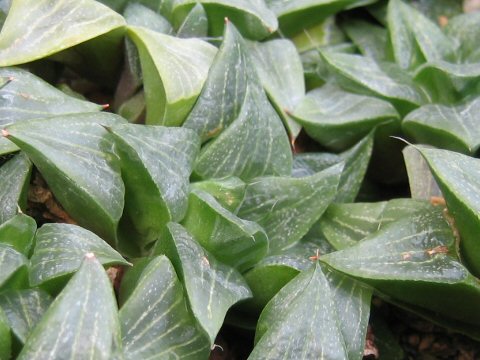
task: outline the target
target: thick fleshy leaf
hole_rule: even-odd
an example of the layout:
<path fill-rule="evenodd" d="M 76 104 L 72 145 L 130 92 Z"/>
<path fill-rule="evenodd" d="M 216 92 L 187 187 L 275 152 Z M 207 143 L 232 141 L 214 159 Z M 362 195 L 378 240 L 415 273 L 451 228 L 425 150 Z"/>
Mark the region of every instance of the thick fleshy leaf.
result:
<path fill-rule="evenodd" d="M 224 208 L 235 214 L 236 214 L 240 205 L 243 200 L 245 192 L 246 184 L 238 178 L 234 177 L 229 177 L 222 179 L 217 179 L 195 182 L 190 185 L 192 189 L 198 189 L 206 192 L 213 196 Z"/>
<path fill-rule="evenodd" d="M 390 39 L 392 45 L 393 55 L 394 59 L 401 68 L 408 69 L 414 68 L 426 61 L 432 61 L 444 59 L 452 57 L 455 50 L 455 44 L 436 24 L 412 6 L 405 3 L 401 0 L 391 0 L 388 5 L 388 13 L 387 17 Z"/>
<path fill-rule="evenodd" d="M 262 43 L 256 42 L 249 43 L 249 47 L 254 65 L 262 84 L 277 110 L 281 115 L 292 138 L 296 138 L 300 132 L 301 128 L 290 116 L 295 107 L 305 94 L 305 83 L 303 73 L 303 69 L 300 57 L 294 45 L 291 41 L 284 39 L 278 39 Z"/>
<path fill-rule="evenodd" d="M 395 199 L 390 201 L 371 203 L 331 204 L 324 215 L 320 220 L 319 225 L 321 231 L 328 241 L 331 244 L 337 249 L 342 249 L 347 248 L 356 244 L 363 239 L 381 229 L 386 225 L 405 217 L 431 208 L 431 204 L 425 201 L 414 200 L 410 199 Z"/>
<path fill-rule="evenodd" d="M 216 48 L 203 40 L 197 39 L 183 39 L 163 34 L 141 27 L 130 26 L 128 32 L 138 49 L 142 66 L 147 108 L 147 123 L 176 126 L 181 125 L 187 115 L 192 108 L 198 96 L 207 77 L 208 71 L 216 52 Z"/>
<path fill-rule="evenodd" d="M 389 297 L 442 314 L 446 317 L 476 325 L 480 324 L 480 317 L 477 309 L 480 298 L 480 284 L 457 259 L 455 248 L 456 239 L 453 232 L 444 216 L 442 208 L 432 208 L 403 218 L 390 224 L 352 247 L 322 256 L 320 260 L 337 270 L 372 285 L 380 292 Z"/>
<path fill-rule="evenodd" d="M 26 343 L 18 357 L 20 360 L 45 358 L 54 359 L 62 359 L 74 357 L 78 359 L 113 359 L 120 344 L 120 330 L 115 297 L 109 280 L 103 268 L 93 254 L 87 254 L 79 270 L 53 302 L 27 339 Z"/>
<path fill-rule="evenodd" d="M 353 202 L 359 191 L 368 166 L 372 151 L 373 145 L 374 133 L 372 132 L 359 142 L 353 147 L 339 154 L 327 153 L 303 153 L 295 155 L 294 159 L 292 177 L 303 177 L 312 175 L 325 169 L 333 165 L 343 161 L 345 165 L 339 182 L 337 194 L 335 198 L 335 202 Z"/>
<path fill-rule="evenodd" d="M 194 6 L 199 3 L 204 7 L 208 17 L 209 33 L 214 36 L 218 36 L 222 34 L 224 25 L 224 19 L 227 18 L 234 22 L 245 37 L 257 40 L 267 37 L 277 29 L 278 23 L 274 13 L 269 10 L 265 4 L 264 0 L 176 0 L 173 9 L 173 14 L 177 24 L 180 24 Z"/>
<path fill-rule="evenodd" d="M 194 317 L 189 311 L 182 286 L 178 279 L 174 269 L 170 262 L 164 255 L 152 260 L 144 270 L 133 293 L 122 307 L 119 314 L 122 332 L 125 359 L 161 359 L 168 358 L 195 359 L 208 358 L 210 351 L 210 345 L 209 340 L 204 331 L 198 326 Z"/>
<path fill-rule="evenodd" d="M 264 257 L 268 250 L 268 238 L 264 231 L 259 225 L 254 222 L 240 219 L 232 213 L 220 205 L 212 195 L 200 190 L 194 190 L 190 193 L 188 211 L 182 223 L 186 229 L 203 247 L 220 261 L 237 269 L 242 272 L 250 268 Z"/>
<path fill-rule="evenodd" d="M 7 66 L 29 62 L 51 55 L 124 26 L 125 22 L 121 16 L 107 7 L 93 0 L 80 0 L 73 2 L 66 0 L 14 0 L 0 35 L 0 66 Z"/>
<path fill-rule="evenodd" d="M 123 15 L 126 21 L 129 26 L 143 27 L 163 34 L 171 34 L 174 32 L 171 24 L 163 16 L 146 6 L 140 3 L 135 2 L 133 3 L 129 3 L 125 9 Z"/>
<path fill-rule="evenodd" d="M 4 311 L 13 333 L 19 341 L 24 344 L 29 334 L 38 322 L 53 300 L 47 293 L 41 290 L 33 289 L 23 290 L 7 291 L 0 294 L 0 306 Z"/>
<path fill-rule="evenodd" d="M 387 32 L 385 28 L 371 23 L 364 20 L 354 19 L 348 19 L 341 24 L 343 29 L 351 40 L 357 47 L 361 54 L 372 58 L 378 61 L 382 61 L 386 60 L 387 36 Z"/>
<path fill-rule="evenodd" d="M 9 245 L 0 242 L 0 288 L 5 285 L 8 281 L 12 279 L 17 271 L 21 271 L 21 268 L 27 266 L 29 260 L 22 254 Z"/>
<path fill-rule="evenodd" d="M 106 265 L 120 264 L 125 265 L 129 264 L 126 260 L 105 242 L 93 233 L 76 225 L 66 224 L 44 224 L 37 232 L 35 239 L 35 248 L 31 258 L 30 273 L 30 281 L 31 285 L 36 286 L 40 285 L 50 280 L 56 279 L 74 272 L 79 268 L 86 253 L 93 253 L 101 264 Z"/>
<path fill-rule="evenodd" d="M 300 240 L 320 217 L 336 196 L 337 188 L 343 168 L 343 163 L 333 166 L 314 175 L 302 178 L 270 177 L 259 178 L 248 184 L 244 201 L 239 211 L 238 216 L 245 219 L 256 222 L 264 228 L 269 238 L 271 252 L 287 248 Z"/>
<path fill-rule="evenodd" d="M 110 130 L 115 137 L 119 154 L 121 159 L 122 173 L 126 188 L 126 200 L 125 211 L 130 221 L 143 239 L 138 239 L 142 246 L 157 239 L 169 221 L 181 221 L 187 209 L 189 178 L 192 171 L 193 164 L 200 146 L 198 136 L 190 129 L 126 124 L 112 127 Z"/>
<path fill-rule="evenodd" d="M 476 275 L 480 275 L 480 242 L 478 238 L 478 234 L 480 230 L 480 160 L 464 155 L 446 150 L 430 149 L 422 146 L 417 148 L 422 154 L 426 160 L 445 198 L 449 212 L 455 220 L 455 226 L 457 227 L 461 237 L 460 247 L 462 254 L 462 259 L 466 261 L 471 271 Z"/>
<path fill-rule="evenodd" d="M 118 159 L 112 152 L 113 142 L 109 134 L 102 126 L 111 126 L 125 121 L 121 118 L 113 114 L 103 113 L 93 113 L 89 114 L 69 115 L 17 123 L 7 127 L 6 131 L 9 138 L 25 152 L 40 171 L 56 198 L 70 215 L 81 225 L 95 232 L 107 241 L 114 242 L 116 237 L 116 228 L 123 210 L 124 198 L 124 186 L 121 178 Z"/>
<path fill-rule="evenodd" d="M 328 65 L 331 73 L 342 87 L 353 91 L 376 96 L 389 100 L 399 107 L 401 112 L 423 104 L 427 102 L 427 96 L 423 91 L 415 85 L 409 75 L 393 63 L 383 62 L 377 62 L 371 58 L 362 56 L 328 51 L 323 51 L 322 56 Z"/>
<path fill-rule="evenodd" d="M 353 145 L 370 132 L 375 125 L 393 119 L 398 119 L 399 115 L 395 109 L 389 102 L 373 97 L 353 94 L 342 90 L 333 84 L 327 84 L 322 87 L 309 92 L 302 100 L 295 109 L 293 116 L 305 129 L 307 133 L 325 147 L 339 151 Z"/>
<path fill-rule="evenodd" d="M 352 8 L 365 5 L 374 2 L 374 0 L 299 0 L 266 0 L 267 5 L 273 10 L 279 20 L 281 31 L 287 35 L 292 35 L 298 33 L 312 25 L 319 23 L 327 17 L 335 14 L 343 9 Z"/>
<path fill-rule="evenodd" d="M 168 224 L 170 236 L 157 243 L 155 253 L 166 254 L 172 262 L 179 277 L 183 282 L 193 314 L 202 327 L 208 334 L 211 346 L 214 343 L 216 336 L 223 323 L 226 312 L 232 305 L 251 296 L 251 292 L 240 274 L 233 268 L 218 261 L 200 246 L 186 230 L 181 225 L 174 223 Z"/>
<path fill-rule="evenodd" d="M 29 257 L 30 250 L 33 244 L 33 240 L 37 227 L 35 220 L 27 215 L 19 214 L 0 225 L 0 243 L 6 244 L 12 246 L 17 251 L 23 254 L 27 257 Z"/>
<path fill-rule="evenodd" d="M 480 36 L 480 29 L 478 25 L 480 22 L 480 13 L 478 11 L 460 15 L 459 15 L 449 20 L 448 24 L 445 29 L 446 34 L 456 39 L 459 45 L 458 52 L 458 57 L 461 62 L 476 62 L 480 61 L 480 51 L 478 47 L 478 39 Z"/>
<path fill-rule="evenodd" d="M 278 115 L 270 104 L 263 90 L 254 85 L 253 87 L 248 86 L 239 117 L 224 131 L 202 149 L 195 166 L 195 174 L 202 178 L 220 178 L 230 176 L 237 176 L 243 180 L 247 180 L 264 175 L 287 175 L 291 173 L 292 154 L 287 134 Z"/>
<path fill-rule="evenodd" d="M 208 37 L 208 18 L 204 8 L 200 3 L 197 3 L 191 10 L 183 21 L 179 27 L 177 31 L 177 36 L 182 38 L 197 37 Z"/>
<path fill-rule="evenodd" d="M 223 41 L 218 52 L 214 59 L 209 71 L 207 79 L 200 95 L 194 107 L 185 122 L 184 127 L 190 128 L 196 131 L 203 142 L 218 135 L 225 129 L 239 116 L 246 94 L 247 84 L 254 75 L 250 70 L 251 60 L 248 56 L 245 42 L 235 27 L 231 22 L 227 22 L 225 26 L 225 31 L 223 37 Z"/>
<path fill-rule="evenodd" d="M 309 269 L 301 273 L 288 284 L 271 300 L 262 313 L 259 320 L 255 337 L 256 345 L 249 359 L 277 359 L 281 357 L 300 359 L 324 358 L 329 359 L 361 359 L 363 355 L 365 336 L 367 328 L 371 291 L 362 287 L 356 282 L 340 274 L 332 272 L 323 273 L 320 265 L 316 264 Z"/>
<path fill-rule="evenodd" d="M 9 325 L 8 320 L 1 307 L 0 308 L 0 359 L 11 359 L 11 347 L 12 343 L 11 334 L 11 330 Z"/>
<path fill-rule="evenodd" d="M 480 147 L 480 98 L 476 98 L 462 105 L 454 106 L 447 106 L 436 104 L 425 105 L 407 115 L 402 122 L 402 129 L 409 135 L 419 142 L 433 145 L 442 148 L 469 154 L 474 154 Z"/>
<path fill-rule="evenodd" d="M 18 208 L 25 209 L 27 202 L 27 194 L 32 165 L 29 159 L 23 153 L 16 155 L 16 156 L 0 167 L 0 204 L 2 204 L 0 211 L 0 224 L 2 224 L 17 214 Z"/>
<path fill-rule="evenodd" d="M 406 146 L 402 152 L 404 157 L 408 175 L 411 197 L 414 199 L 430 201 L 433 197 L 442 197 L 442 194 L 432 174 L 426 161 L 418 150 L 413 146 Z"/>

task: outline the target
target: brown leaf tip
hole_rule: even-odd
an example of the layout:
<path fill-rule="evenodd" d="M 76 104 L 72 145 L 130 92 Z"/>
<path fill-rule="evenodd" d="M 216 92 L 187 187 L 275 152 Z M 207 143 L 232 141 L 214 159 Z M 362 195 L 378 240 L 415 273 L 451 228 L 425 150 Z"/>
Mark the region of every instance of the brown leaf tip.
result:
<path fill-rule="evenodd" d="M 5 129 L 2 129 L 1 132 L 2 136 L 5 137 L 6 137 L 10 136 L 9 132 Z"/>
<path fill-rule="evenodd" d="M 85 259 L 91 260 L 95 259 L 95 254 L 93 252 L 89 252 L 85 254 Z"/>

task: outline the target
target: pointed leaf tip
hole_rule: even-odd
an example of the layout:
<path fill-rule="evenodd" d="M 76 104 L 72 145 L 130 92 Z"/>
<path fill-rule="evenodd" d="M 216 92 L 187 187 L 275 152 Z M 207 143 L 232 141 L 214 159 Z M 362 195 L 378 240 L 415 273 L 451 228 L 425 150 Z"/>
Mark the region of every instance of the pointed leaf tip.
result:
<path fill-rule="evenodd" d="M 89 252 L 85 254 L 85 259 L 90 260 L 92 260 L 96 258 L 94 253 L 90 252 Z"/>
<path fill-rule="evenodd" d="M 110 104 L 102 104 L 101 106 L 103 110 L 105 110 L 109 108 L 110 106 Z"/>
<path fill-rule="evenodd" d="M 8 131 L 6 129 L 2 129 L 1 132 L 2 136 L 4 137 L 8 137 L 10 135 Z"/>

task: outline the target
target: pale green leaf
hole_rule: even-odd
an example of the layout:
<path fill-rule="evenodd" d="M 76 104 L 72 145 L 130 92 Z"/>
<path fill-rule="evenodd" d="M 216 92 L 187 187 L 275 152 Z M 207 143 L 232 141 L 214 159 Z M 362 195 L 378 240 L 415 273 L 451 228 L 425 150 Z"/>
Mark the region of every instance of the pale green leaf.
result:
<path fill-rule="evenodd" d="M 125 359 L 164 359 L 168 358 L 195 359 L 208 358 L 210 350 L 209 340 L 203 330 L 199 328 L 187 305 L 182 286 L 178 279 L 174 269 L 167 257 L 162 256 L 153 259 L 143 271 L 134 291 L 122 307 L 119 313 L 122 331 Z"/>
<path fill-rule="evenodd" d="M 387 32 L 385 28 L 363 20 L 357 19 L 348 19 L 342 23 L 341 26 L 351 40 L 357 47 L 361 54 L 372 58 L 378 61 L 382 61 L 386 60 L 387 36 Z"/>
<path fill-rule="evenodd" d="M 242 272 L 250 268 L 264 257 L 268 250 L 268 238 L 264 231 L 259 225 L 254 222 L 240 219 L 232 213 L 220 205 L 212 195 L 200 190 L 194 190 L 190 193 L 188 211 L 182 223 L 188 232 L 209 252 L 218 260 L 237 269 Z"/>
<path fill-rule="evenodd" d="M 21 148 L 25 152 L 42 174 L 56 198 L 64 208 L 80 225 L 92 230 L 110 242 L 114 242 L 116 237 L 116 228 L 123 210 L 124 200 L 124 187 L 120 174 L 118 159 L 112 152 L 113 142 L 109 134 L 103 127 L 125 122 L 121 117 L 107 113 L 93 113 L 89 114 L 68 115 L 17 123 L 7 127 L 8 138 Z"/>
<path fill-rule="evenodd" d="M 121 16 L 107 7 L 93 0 L 78 0 L 74 2 L 67 0 L 14 0 L 11 6 L 0 36 L 0 66 L 7 66 L 24 63 L 43 58 L 112 31 L 123 27 L 125 23 Z"/>
<path fill-rule="evenodd" d="M 210 346 L 214 343 L 216 336 L 222 325 L 227 311 L 231 306 L 239 301 L 250 297 L 251 293 L 242 276 L 233 268 L 218 261 L 200 246 L 194 238 L 179 224 L 171 223 L 168 225 L 170 236 L 157 243 L 155 253 L 166 254 L 172 262 L 179 277 L 183 282 L 191 309 L 196 319 L 207 333 L 210 340 Z"/>
<path fill-rule="evenodd" d="M 201 4 L 204 8 L 207 14 L 208 18 L 209 33 L 214 36 L 222 35 L 225 17 L 234 22 L 244 36 L 252 39 L 259 40 L 268 36 L 277 29 L 278 23 L 274 13 L 268 9 L 263 0 L 176 0 L 173 9 L 173 15 L 177 24 L 182 22 L 193 7 L 197 4 Z"/>
<path fill-rule="evenodd" d="M 177 36 L 182 38 L 197 37 L 207 37 L 208 33 L 208 18 L 203 6 L 198 2 L 191 10 L 183 21 L 179 27 L 177 31 Z"/>
<path fill-rule="evenodd" d="M 35 246 L 31 261 L 29 272 L 31 286 L 37 286 L 43 284 L 50 280 L 56 279 L 62 276 L 70 274 L 78 270 L 86 253 L 93 253 L 101 264 L 106 265 L 129 265 L 127 261 L 104 241 L 91 232 L 78 226 L 69 224 L 44 224 L 37 232 L 35 239 Z"/>
<path fill-rule="evenodd" d="M 246 185 L 243 181 L 235 177 L 226 177 L 228 178 L 208 180 L 191 183 L 191 189 L 198 189 L 206 192 L 213 196 L 224 208 L 236 214 L 241 203 L 244 197 Z"/>
<path fill-rule="evenodd" d="M 124 12 L 123 15 L 126 21 L 129 26 L 143 27 L 163 34 L 171 34 L 174 32 L 171 24 L 162 16 L 158 13 L 148 7 L 136 2 L 134 3 L 129 3 Z"/>
<path fill-rule="evenodd" d="M 0 202 L 2 205 L 0 209 L 0 224 L 2 224 L 17 214 L 18 208 L 25 209 L 27 202 L 27 191 L 31 173 L 32 165 L 28 158 L 23 153 L 16 155 L 16 156 L 0 167 Z"/>
<path fill-rule="evenodd" d="M 305 129 L 307 133 L 325 147 L 335 150 L 343 150 L 353 145 L 366 135 L 378 124 L 393 119 L 398 119 L 399 115 L 395 109 L 389 102 L 373 97 L 353 94 L 342 90 L 335 85 L 328 83 L 320 88 L 313 90 L 306 95 L 294 110 L 293 116 Z"/>
<path fill-rule="evenodd" d="M 128 33 L 138 49 L 142 66 L 147 108 L 147 124 L 159 124 L 175 126 L 181 125 L 187 115 L 192 108 L 198 96 L 207 77 L 208 71 L 216 53 L 216 48 L 203 40 L 197 39 L 183 39 L 158 33 L 145 28 L 129 26 Z"/>
<path fill-rule="evenodd" d="M 337 188 L 343 168 L 343 163 L 333 166 L 311 176 L 300 178 L 276 177 L 265 177 L 256 179 L 248 184 L 244 201 L 239 211 L 238 216 L 245 219 L 256 222 L 263 227 L 269 238 L 270 253 L 287 248 L 300 240 L 320 217 L 337 194 Z"/>
<path fill-rule="evenodd" d="M 0 306 L 4 311 L 13 333 L 19 341 L 23 344 L 31 331 L 38 322 L 53 300 L 47 293 L 41 290 L 33 289 L 23 290 L 7 291 L 0 294 Z"/>
<path fill-rule="evenodd" d="M 476 62 L 480 61 L 480 50 L 478 46 L 478 39 L 480 36 L 480 12 L 476 11 L 456 16 L 450 19 L 445 29 L 446 34 L 455 39 L 459 45 L 457 56 L 461 62 Z"/>
<path fill-rule="evenodd" d="M 114 358 L 115 352 L 120 342 L 120 330 L 115 297 L 109 280 L 103 268 L 93 254 L 87 254 L 79 270 L 73 277 L 47 310 L 28 338 L 18 358 L 20 360 L 52 359 L 52 360 L 69 358 L 106 360 Z"/>
<path fill-rule="evenodd" d="M 0 225 L 0 243 L 9 245 L 17 251 L 29 257 L 30 251 L 33 244 L 33 240 L 37 229 L 37 225 L 34 219 L 24 214 L 18 214 Z"/>
<path fill-rule="evenodd" d="M 198 138 L 194 132 L 188 129 L 126 124 L 113 127 L 109 129 L 114 135 L 121 161 L 123 178 L 126 188 L 126 196 L 125 213 L 143 239 L 136 239 L 142 246 L 157 239 L 169 221 L 181 221 L 187 209 L 189 178 L 192 171 L 193 164 L 200 146 Z"/>
<path fill-rule="evenodd" d="M 11 347 L 12 343 L 11 334 L 11 330 L 4 312 L 0 306 L 0 359 L 10 359 L 11 355 Z"/>

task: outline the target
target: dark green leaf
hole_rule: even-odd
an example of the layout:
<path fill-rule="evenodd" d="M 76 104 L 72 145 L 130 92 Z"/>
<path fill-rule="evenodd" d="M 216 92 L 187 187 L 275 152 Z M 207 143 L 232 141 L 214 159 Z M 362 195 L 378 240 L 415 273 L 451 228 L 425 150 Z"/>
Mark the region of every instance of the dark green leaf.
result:
<path fill-rule="evenodd" d="M 117 306 L 110 282 L 103 268 L 91 252 L 85 258 L 79 270 L 74 276 L 48 309 L 28 338 L 18 358 L 22 360 L 39 359 L 62 359 L 75 357 L 75 359 L 114 359 L 120 344 L 120 330 L 117 312 Z"/>
<path fill-rule="evenodd" d="M 22 254 L 17 251 L 9 245 L 0 242 L 0 288 L 6 284 L 13 278 L 16 272 L 20 270 L 28 264 L 28 259 Z"/>
<path fill-rule="evenodd" d="M 128 32 L 138 49 L 142 66 L 147 108 L 147 123 L 177 126 L 182 124 L 195 102 L 207 77 L 208 71 L 216 52 L 216 48 L 208 43 L 199 39 L 183 39 L 163 34 L 141 27 L 130 26 Z"/>
<path fill-rule="evenodd" d="M 210 350 L 209 340 L 203 330 L 199 329 L 195 319 L 188 309 L 182 286 L 178 279 L 174 269 L 167 257 L 161 256 L 152 260 L 142 273 L 134 291 L 119 313 L 122 331 L 125 359 L 159 359 L 168 358 L 195 359 L 208 358 Z"/>
<path fill-rule="evenodd" d="M 243 181 L 235 177 L 228 177 L 228 178 L 208 180 L 197 182 L 191 184 L 191 189 L 198 189 L 206 192 L 213 196 L 224 208 L 235 214 L 236 214 L 241 203 L 244 197 L 246 185 Z"/>
<path fill-rule="evenodd" d="M 2 205 L 0 209 L 0 224 L 2 224 L 17 214 L 19 208 L 25 209 L 27 202 L 27 194 L 32 165 L 28 158 L 23 154 L 17 155 L 6 163 L 0 168 L 0 202 Z"/>
<path fill-rule="evenodd" d="M 93 253 L 101 264 L 106 265 L 120 264 L 125 265 L 129 264 L 127 261 L 104 241 L 89 231 L 78 226 L 67 224 L 44 224 L 37 232 L 35 239 L 35 248 L 31 259 L 30 274 L 30 285 L 37 286 L 49 281 L 74 272 L 80 267 L 83 258 L 86 253 Z"/>
<path fill-rule="evenodd" d="M 354 94 L 344 91 L 332 84 L 327 84 L 322 87 L 309 92 L 302 100 L 295 109 L 293 116 L 305 129 L 310 136 L 326 147 L 335 150 L 343 150 L 353 145 L 370 132 L 375 125 L 393 119 L 398 119 L 399 115 L 393 106 L 388 102 L 377 98 Z"/>
<path fill-rule="evenodd" d="M 233 268 L 219 262 L 199 245 L 187 231 L 180 224 L 170 223 L 168 225 L 170 236 L 158 243 L 155 253 L 165 253 L 172 262 L 179 277 L 183 282 L 193 314 L 202 327 L 208 334 L 211 346 L 214 343 L 216 336 L 223 323 L 226 312 L 235 303 L 251 296 L 251 292 L 240 274 Z"/>
<path fill-rule="evenodd" d="M 184 216 L 187 209 L 189 178 L 200 145 L 199 140 L 195 133 L 188 129 L 126 124 L 112 127 L 110 130 L 115 137 L 122 164 L 122 173 L 126 188 L 126 202 L 125 213 L 143 239 L 136 239 L 143 246 L 158 239 L 166 224 L 170 221 L 180 221 Z"/>
<path fill-rule="evenodd" d="M 1 57 L 0 66 L 9 66 L 33 61 L 56 53 L 124 26 L 125 22 L 120 15 L 96 1 L 88 0 L 81 0 L 73 2 L 66 0 L 14 0 L 12 4 L 0 36 L 0 51 Z"/>
<path fill-rule="evenodd" d="M 35 220 L 27 215 L 19 214 L 0 225 L 0 243 L 6 244 L 12 246 L 17 251 L 28 257 L 30 252 L 37 227 Z"/>
<path fill-rule="evenodd" d="M 11 332 L 7 317 L 5 315 L 1 307 L 0 308 L 0 359 L 10 359 L 11 355 Z"/>
<path fill-rule="evenodd" d="M 259 225 L 254 222 L 240 219 L 232 213 L 221 206 L 213 196 L 201 190 L 194 190 L 190 193 L 188 211 L 182 223 L 186 229 L 203 247 L 220 261 L 237 269 L 242 272 L 251 267 L 265 256 L 268 250 L 268 238 L 264 231 Z"/>
<path fill-rule="evenodd" d="M 259 178 L 250 183 L 247 187 L 245 198 L 238 214 L 239 217 L 256 222 L 264 228 L 269 238 L 271 252 L 287 248 L 300 240 L 320 217 L 336 196 L 338 185 L 343 167 L 343 163 L 331 167 L 314 175 L 302 178 L 272 177 Z"/>
<path fill-rule="evenodd" d="M 342 23 L 342 28 L 363 55 L 370 57 L 378 61 L 382 61 L 386 60 L 387 36 L 387 31 L 382 27 L 373 24 L 364 20 L 353 19 L 349 19 Z"/>
<path fill-rule="evenodd" d="M 48 308 L 53 299 L 45 292 L 41 290 L 31 289 L 26 290 L 7 291 L 0 294 L 0 308 L 3 308 L 13 333 L 23 345 L 31 331 L 35 326 Z"/>
<path fill-rule="evenodd" d="M 68 115 L 13 124 L 7 128 L 8 138 L 21 148 L 29 157 L 42 174 L 56 198 L 70 215 L 81 225 L 92 230 L 108 241 L 114 242 L 116 237 L 116 228 L 123 210 L 124 198 L 124 187 L 120 174 L 118 159 L 112 152 L 113 142 L 108 133 L 102 126 L 111 126 L 125 121 L 121 118 L 109 113 L 90 113 L 92 114 Z"/>
<path fill-rule="evenodd" d="M 206 37 L 208 34 L 208 20 L 207 15 L 203 7 L 200 3 L 197 3 L 191 10 L 183 21 L 179 27 L 177 32 L 177 36 L 182 38 L 195 37 Z"/>

